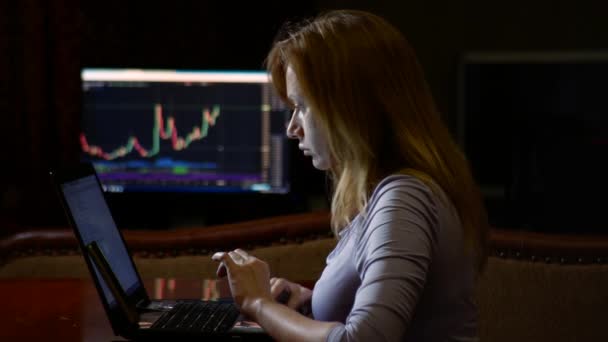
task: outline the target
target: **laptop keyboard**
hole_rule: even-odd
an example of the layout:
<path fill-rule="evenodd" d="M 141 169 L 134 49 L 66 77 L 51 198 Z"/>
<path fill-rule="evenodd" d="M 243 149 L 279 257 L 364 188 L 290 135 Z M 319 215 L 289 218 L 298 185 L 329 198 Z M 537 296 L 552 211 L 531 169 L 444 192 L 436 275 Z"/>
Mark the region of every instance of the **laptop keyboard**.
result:
<path fill-rule="evenodd" d="M 179 302 L 173 308 L 158 319 L 151 328 L 172 329 L 194 331 L 200 331 L 208 333 L 222 333 L 227 331 L 234 325 L 235 321 L 239 315 L 239 311 L 233 303 L 194 301 L 196 302 Z"/>

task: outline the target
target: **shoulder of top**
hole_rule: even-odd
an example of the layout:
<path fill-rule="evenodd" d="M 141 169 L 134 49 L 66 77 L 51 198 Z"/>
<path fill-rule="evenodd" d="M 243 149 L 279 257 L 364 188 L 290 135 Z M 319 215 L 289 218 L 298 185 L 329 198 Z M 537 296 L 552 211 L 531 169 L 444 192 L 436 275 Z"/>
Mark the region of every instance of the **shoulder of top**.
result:
<path fill-rule="evenodd" d="M 389 176 L 383 179 L 376 187 L 364 211 L 359 226 L 359 235 L 363 236 L 367 230 L 368 225 L 374 217 L 381 213 L 388 212 L 395 212 L 395 209 L 402 209 L 424 215 L 434 222 L 438 214 L 438 199 L 436 195 L 427 184 L 415 176 L 403 174 Z"/>
<path fill-rule="evenodd" d="M 436 210 L 439 203 L 442 202 L 442 193 L 438 194 L 428 185 L 425 182 L 414 176 L 405 174 L 399 174 L 386 177 L 377 185 L 369 199 L 367 209 L 368 213 L 384 206 L 387 201 L 392 201 L 396 199 L 404 199 L 409 198 L 408 203 L 414 205 L 426 207 L 432 210 Z M 379 208 L 378 205 L 379 203 L 382 203 Z"/>
<path fill-rule="evenodd" d="M 380 197 L 388 192 L 399 191 L 403 191 L 411 193 L 418 193 L 432 196 L 432 191 L 429 186 L 415 176 L 403 174 L 392 175 L 385 178 L 376 186 L 370 198 L 370 203 L 374 199 Z"/>

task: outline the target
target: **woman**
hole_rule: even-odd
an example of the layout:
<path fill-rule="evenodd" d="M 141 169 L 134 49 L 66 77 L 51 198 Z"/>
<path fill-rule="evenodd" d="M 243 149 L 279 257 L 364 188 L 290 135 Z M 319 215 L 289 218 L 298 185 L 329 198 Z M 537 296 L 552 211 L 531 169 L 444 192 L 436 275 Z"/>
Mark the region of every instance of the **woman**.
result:
<path fill-rule="evenodd" d="M 333 182 L 332 227 L 339 242 L 328 258 L 325 270 L 312 291 L 283 279 L 270 279 L 267 264 L 241 250 L 217 253 L 213 256 L 227 272 L 233 296 L 243 312 L 253 318 L 274 338 L 281 341 L 385 341 L 473 341 L 477 339 L 477 311 L 474 302 L 474 285 L 485 259 L 486 221 L 482 202 L 464 157 L 451 138 L 436 109 L 414 53 L 405 39 L 397 30 L 380 17 L 362 11 L 332 11 L 287 32 L 287 38 L 277 40 L 266 60 L 277 91 L 294 109 L 287 131 L 288 137 L 299 140 L 299 147 L 317 169 L 326 170 Z M 311 302 L 312 317 L 303 316 L 298 309 Z M 274 300 L 283 292 L 291 294 L 286 306 Z"/>

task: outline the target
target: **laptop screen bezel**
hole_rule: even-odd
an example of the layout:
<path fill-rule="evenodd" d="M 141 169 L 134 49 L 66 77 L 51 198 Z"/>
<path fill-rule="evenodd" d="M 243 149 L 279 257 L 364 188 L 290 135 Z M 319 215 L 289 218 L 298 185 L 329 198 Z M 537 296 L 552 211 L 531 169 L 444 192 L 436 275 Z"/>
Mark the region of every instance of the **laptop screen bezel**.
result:
<path fill-rule="evenodd" d="M 62 185 L 85 177 L 94 176 L 98 186 L 107 204 L 107 198 L 102 189 L 101 183 L 91 163 L 84 163 L 71 167 L 50 171 L 53 183 L 60 198 L 69 223 L 73 230 L 78 241 L 78 244 L 88 268 L 113 330 L 116 335 L 122 335 L 127 334 L 132 328 L 118 305 L 112 306 L 107 301 L 100 282 L 96 275 L 91 258 L 86 255 L 87 250 L 79 230 L 76 224 L 63 191 Z M 132 293 L 127 295 L 126 302 L 134 307 L 139 303 L 148 303 L 150 300 L 141 277 L 133 261 L 133 256 L 126 243 L 121 230 L 116 227 L 122 243 L 127 251 L 130 260 L 129 260 L 137 278 L 138 285 Z"/>

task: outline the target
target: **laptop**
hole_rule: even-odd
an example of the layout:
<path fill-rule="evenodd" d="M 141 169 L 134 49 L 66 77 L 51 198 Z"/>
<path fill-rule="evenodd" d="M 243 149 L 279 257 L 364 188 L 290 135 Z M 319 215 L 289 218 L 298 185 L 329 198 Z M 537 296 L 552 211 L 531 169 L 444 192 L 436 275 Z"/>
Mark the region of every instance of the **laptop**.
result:
<path fill-rule="evenodd" d="M 261 327 L 246 321 L 230 298 L 207 301 L 189 299 L 177 300 L 158 300 L 150 299 L 120 231 L 117 227 L 105 199 L 102 187 L 92 164 L 82 164 L 71 169 L 55 170 L 50 173 L 70 223 L 78 240 L 79 245 L 115 335 L 134 340 L 176 339 L 185 340 L 244 340 L 271 340 Z"/>

